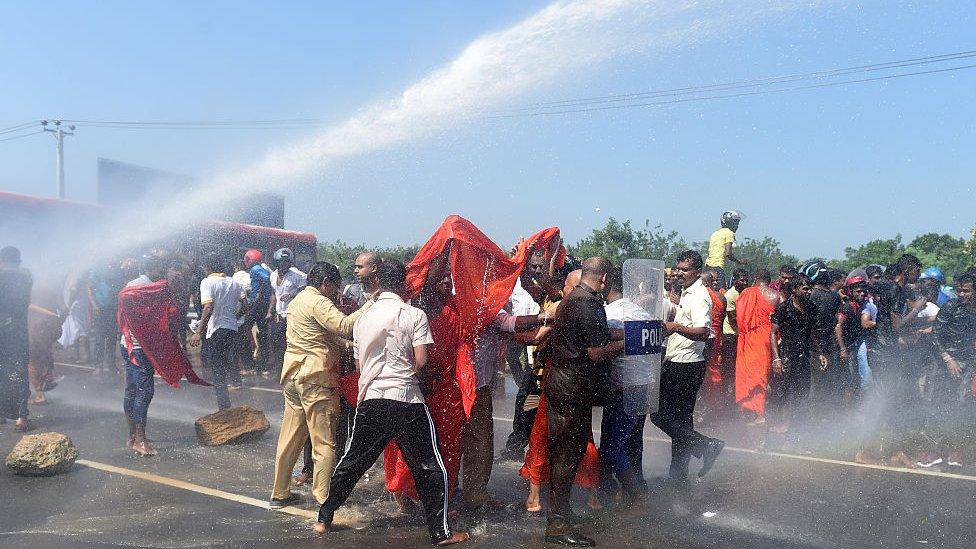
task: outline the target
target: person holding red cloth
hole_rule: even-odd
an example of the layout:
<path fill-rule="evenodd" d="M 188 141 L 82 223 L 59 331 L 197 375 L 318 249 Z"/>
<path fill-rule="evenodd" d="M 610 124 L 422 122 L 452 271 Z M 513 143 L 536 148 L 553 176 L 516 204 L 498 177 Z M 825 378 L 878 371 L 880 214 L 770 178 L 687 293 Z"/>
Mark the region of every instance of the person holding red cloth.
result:
<path fill-rule="evenodd" d="M 512 293 L 516 281 L 534 249 L 546 249 L 548 254 L 558 254 L 554 263 L 561 264 L 566 253 L 559 243 L 559 229 L 545 229 L 522 242 L 511 258 L 468 220 L 452 214 L 447 218 L 407 267 L 407 282 L 402 296 L 415 299 L 417 304 L 429 314 L 434 347 L 430 361 L 431 372 L 425 377 L 425 397 L 431 400 L 431 413 L 448 473 L 449 494 L 456 490 L 462 452 L 469 455 L 465 458 L 467 507 L 475 508 L 488 502 L 486 488 L 493 458 L 490 396 L 475 370 L 475 352 L 487 331 L 494 330 Z M 414 498 L 413 480 L 394 444 L 385 453 L 387 487 L 405 510 L 410 507 L 405 498 Z M 508 331 L 530 328 L 542 322 L 536 317 L 510 317 L 513 325 Z"/>
<path fill-rule="evenodd" d="M 154 374 L 158 373 L 163 380 L 175 387 L 179 387 L 180 379 L 185 376 L 190 383 L 206 386 L 210 385 L 195 374 L 179 342 L 178 332 L 181 321 L 173 292 L 163 275 L 164 264 L 156 251 L 144 257 L 142 275 L 128 282 L 119 294 L 118 320 L 121 331 L 120 351 L 126 364 L 126 383 L 123 406 L 129 427 L 127 447 L 142 456 L 152 456 L 158 454 L 146 439 L 146 425 L 149 405 L 154 395 Z"/>

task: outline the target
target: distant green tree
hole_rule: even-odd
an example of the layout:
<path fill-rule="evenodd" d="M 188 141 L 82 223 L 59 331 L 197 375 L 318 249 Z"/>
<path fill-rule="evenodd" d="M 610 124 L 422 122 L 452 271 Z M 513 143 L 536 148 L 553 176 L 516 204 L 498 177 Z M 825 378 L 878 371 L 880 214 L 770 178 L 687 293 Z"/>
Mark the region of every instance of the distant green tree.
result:
<path fill-rule="evenodd" d="M 950 280 L 954 275 L 962 272 L 976 264 L 976 230 L 969 240 L 946 234 L 929 233 L 918 236 L 906 245 L 902 243 L 901 234 L 892 239 L 880 239 L 871 241 L 859 246 L 845 249 L 845 259 L 828 263 L 850 270 L 857 267 L 869 264 L 892 265 L 903 253 L 910 253 L 917 256 L 925 267 L 938 266 Z"/>
<path fill-rule="evenodd" d="M 340 241 L 331 242 L 318 244 L 318 260 L 330 262 L 338 266 L 345 280 L 354 280 L 355 259 L 358 255 L 368 250 L 376 251 L 384 258 L 392 258 L 408 263 L 417 253 L 419 246 L 399 246 L 384 248 L 370 248 L 362 244 L 358 245 L 350 245 Z"/>
<path fill-rule="evenodd" d="M 850 271 L 858 267 L 870 264 L 876 264 L 887 266 L 895 262 L 905 251 L 905 247 L 902 243 L 902 237 L 900 233 L 891 239 L 879 239 L 868 242 L 860 246 L 845 248 L 845 259 L 828 262 L 828 264 Z"/>
<path fill-rule="evenodd" d="M 781 250 L 779 241 L 771 237 L 766 236 L 761 239 L 745 238 L 736 243 L 734 252 L 736 257 L 747 262 L 747 268 L 752 272 L 761 269 L 768 269 L 775 277 L 780 267 L 785 264 L 796 265 L 800 262 L 797 257 L 786 253 Z M 729 269 L 735 269 L 735 264 L 727 265 L 726 269 L 731 276 Z"/>
<path fill-rule="evenodd" d="M 963 272 L 976 263 L 976 257 L 969 242 L 963 238 L 957 238 L 947 234 L 928 233 L 919 236 L 910 242 L 906 248 L 906 253 L 911 253 L 919 257 L 925 267 L 936 266 L 940 268 L 949 280 L 954 276 Z"/>
<path fill-rule="evenodd" d="M 667 232 L 659 225 L 650 228 L 649 221 L 645 221 L 644 229 L 635 229 L 629 220 L 622 223 L 611 217 L 604 227 L 593 230 L 591 234 L 574 245 L 567 246 L 570 254 L 581 258 L 603 256 L 617 266 L 621 266 L 624 260 L 633 258 L 660 259 L 672 263 L 680 252 L 688 248 L 688 244 L 674 231 Z"/>

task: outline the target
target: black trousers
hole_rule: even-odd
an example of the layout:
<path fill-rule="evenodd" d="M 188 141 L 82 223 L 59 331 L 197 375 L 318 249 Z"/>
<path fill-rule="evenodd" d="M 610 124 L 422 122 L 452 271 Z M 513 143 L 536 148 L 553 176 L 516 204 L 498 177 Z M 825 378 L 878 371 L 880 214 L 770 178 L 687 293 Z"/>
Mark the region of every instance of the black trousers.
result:
<path fill-rule="evenodd" d="M 672 455 L 669 476 L 674 479 L 682 479 L 687 477 L 691 455 L 702 457 L 708 438 L 695 430 L 693 417 L 697 394 L 703 382 L 706 369 L 705 362 L 679 363 L 665 361 L 662 367 L 659 406 L 658 411 L 651 416 L 652 423 L 660 429 L 672 439 Z"/>
<path fill-rule="evenodd" d="M 400 448 L 414 480 L 424 508 L 431 541 L 437 543 L 452 536 L 448 521 L 447 472 L 439 453 L 433 421 L 425 404 L 412 404 L 386 399 L 369 399 L 361 403 L 356 410 L 352 435 L 331 479 L 329 496 L 320 508 L 318 521 L 328 525 L 332 523 L 334 513 L 348 498 L 357 482 L 376 461 L 390 440 L 395 440 Z"/>
<path fill-rule="evenodd" d="M 564 533 L 569 530 L 572 514 L 570 499 L 572 486 L 580 462 L 585 453 L 590 434 L 592 418 L 592 405 L 588 403 L 572 402 L 547 397 L 548 442 L 550 470 L 548 524 L 547 533 L 557 535 Z"/>
<path fill-rule="evenodd" d="M 96 368 L 116 371 L 116 358 L 119 341 L 119 332 L 114 309 L 110 311 L 103 311 L 94 315 L 92 328 L 93 334 L 92 338 L 93 350 L 93 363 Z"/>
<path fill-rule="evenodd" d="M 269 351 L 267 372 L 270 372 L 274 379 L 279 379 L 282 372 L 284 356 L 287 344 L 287 322 L 286 317 L 282 317 L 275 315 L 269 324 L 267 343 Z"/>
<path fill-rule="evenodd" d="M 816 361 L 819 369 L 819 358 L 812 358 L 808 352 L 798 352 L 786 349 L 781 347 L 779 354 L 783 361 L 784 372 L 780 374 L 771 374 L 769 378 L 769 390 L 767 400 L 767 415 L 771 415 L 778 421 L 792 421 L 804 418 L 804 414 L 799 413 L 806 401 L 811 391 L 812 377 L 812 362 Z"/>
<path fill-rule="evenodd" d="M 238 335 L 236 331 L 225 328 L 219 328 L 207 339 L 209 343 L 207 351 L 209 365 L 212 369 L 212 382 L 219 410 L 223 410 L 231 407 L 227 384 L 229 376 L 231 384 L 237 385 L 241 383 L 240 374 L 235 362 L 235 347 L 238 341 Z M 206 329 L 206 326 L 199 329 Z"/>
<path fill-rule="evenodd" d="M 514 453 L 524 451 L 528 444 L 534 419 L 534 412 L 529 412 L 524 409 L 525 402 L 534 382 L 531 366 L 528 362 L 526 346 L 513 341 L 508 343 L 507 356 L 508 366 L 519 389 L 516 397 L 512 431 L 506 442 L 505 450 Z"/>
<path fill-rule="evenodd" d="M 735 384 L 735 367 L 737 352 L 737 334 L 723 334 L 722 339 L 722 358 L 721 365 L 723 405 L 726 409 L 731 409 L 734 402 Z"/>

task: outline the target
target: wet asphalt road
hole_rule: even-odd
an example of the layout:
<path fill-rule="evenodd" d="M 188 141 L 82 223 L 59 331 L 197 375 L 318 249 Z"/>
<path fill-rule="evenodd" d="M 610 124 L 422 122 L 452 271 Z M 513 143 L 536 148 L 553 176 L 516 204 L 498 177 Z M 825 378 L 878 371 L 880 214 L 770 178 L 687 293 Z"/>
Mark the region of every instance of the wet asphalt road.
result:
<path fill-rule="evenodd" d="M 625 512 L 610 508 L 590 513 L 582 530 L 604 547 L 972 547 L 976 526 L 976 471 L 964 470 L 957 476 L 911 474 L 903 471 L 858 467 L 829 459 L 848 460 L 850 450 L 837 443 L 797 457 L 728 448 L 704 483 L 678 492 L 653 484 L 647 507 Z M 0 470 L 0 547 L 429 547 L 423 522 L 417 517 L 400 517 L 383 488 L 382 468 L 375 468 L 359 486 L 340 516 L 352 526 L 318 539 L 311 534 L 307 518 L 268 511 L 257 506 L 79 464 L 70 473 L 50 478 L 21 478 Z M 266 379 L 255 382 L 267 390 L 251 388 L 231 395 L 235 404 L 248 404 L 267 412 L 273 428 L 257 441 L 211 449 L 196 443 L 193 420 L 216 409 L 211 389 L 191 386 L 175 391 L 159 381 L 150 412 L 149 435 L 161 453 L 157 458 L 139 458 L 124 449 L 124 423 L 121 411 L 121 385 L 111 379 L 95 378 L 85 369 L 63 367 L 64 381 L 50 394 L 48 406 L 31 408 L 38 432 L 59 431 L 73 438 L 84 460 L 189 483 L 265 502 L 269 496 L 276 437 L 282 409 L 281 398 Z M 516 463 L 495 465 L 490 486 L 493 497 L 509 505 L 485 517 L 461 517 L 455 522 L 475 535 L 468 547 L 543 547 L 544 518 L 524 514 L 525 482 L 518 477 Z M 668 446 L 658 441 L 662 434 L 648 424 L 644 469 L 649 479 L 666 472 Z M 507 397 L 495 395 L 496 452 L 509 432 L 514 390 Z M 731 447 L 752 447 L 757 442 L 746 434 L 714 426 L 705 433 L 727 436 Z M 0 426 L 0 451 L 4 456 L 20 437 L 10 422 Z M 305 488 L 305 509 L 317 509 Z M 582 494 L 577 494 L 576 509 L 584 510 Z"/>

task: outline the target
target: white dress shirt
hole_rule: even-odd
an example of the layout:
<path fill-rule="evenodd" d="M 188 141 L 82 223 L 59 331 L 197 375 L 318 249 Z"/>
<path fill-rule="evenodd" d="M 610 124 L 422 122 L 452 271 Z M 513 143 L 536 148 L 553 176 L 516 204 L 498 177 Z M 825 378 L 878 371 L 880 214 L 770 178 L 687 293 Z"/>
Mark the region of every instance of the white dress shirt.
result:
<path fill-rule="evenodd" d="M 710 295 L 699 278 L 695 283 L 682 291 L 679 302 L 674 312 L 674 322 L 679 325 L 694 328 L 705 328 L 710 331 L 712 305 Z M 695 341 L 673 332 L 667 339 L 667 347 L 664 360 L 677 363 L 687 363 L 704 361 L 705 341 Z"/>
<path fill-rule="evenodd" d="M 282 317 L 287 316 L 288 303 L 306 286 L 307 274 L 292 266 L 283 276 L 279 276 L 279 270 L 273 271 L 270 276 L 270 282 L 275 294 L 276 303 L 275 308 L 278 315 Z"/>
<path fill-rule="evenodd" d="M 406 303 L 394 292 L 382 292 L 372 307 L 361 315 L 353 327 L 354 354 L 360 369 L 360 375 L 358 403 L 371 399 L 387 399 L 410 403 L 424 403 L 414 363 L 414 347 L 433 343 L 426 314 L 421 310 Z"/>

